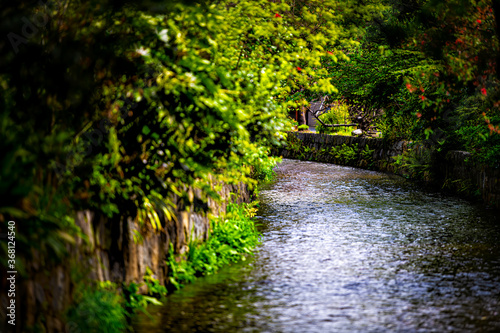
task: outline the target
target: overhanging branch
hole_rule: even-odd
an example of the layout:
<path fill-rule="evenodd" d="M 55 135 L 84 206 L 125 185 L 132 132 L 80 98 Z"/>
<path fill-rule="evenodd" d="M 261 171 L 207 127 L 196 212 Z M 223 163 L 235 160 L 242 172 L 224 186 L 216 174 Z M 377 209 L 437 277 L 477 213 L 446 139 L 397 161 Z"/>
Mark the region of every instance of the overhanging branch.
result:
<path fill-rule="evenodd" d="M 327 108 L 324 108 L 319 110 L 315 112 L 312 111 L 309 107 L 305 107 L 308 112 L 318 121 L 325 127 L 350 127 L 357 126 L 357 124 L 325 124 L 319 117 L 322 113 L 323 115 L 323 111 L 327 110 Z"/>

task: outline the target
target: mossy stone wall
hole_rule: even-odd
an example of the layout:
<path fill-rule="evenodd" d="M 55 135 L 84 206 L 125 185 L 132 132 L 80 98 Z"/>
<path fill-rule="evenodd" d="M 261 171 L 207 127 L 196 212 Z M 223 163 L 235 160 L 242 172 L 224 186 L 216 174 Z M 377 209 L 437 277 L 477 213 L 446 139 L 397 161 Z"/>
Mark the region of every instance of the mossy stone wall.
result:
<path fill-rule="evenodd" d="M 393 173 L 411 178 L 413 174 L 410 169 L 398 166 L 395 158 L 412 149 L 421 153 L 427 150 L 428 156 L 432 156 L 429 160 L 429 170 L 420 175 L 421 179 L 431 185 L 451 191 L 465 197 L 472 197 L 481 198 L 483 202 L 492 207 L 500 208 L 500 169 L 482 165 L 473 161 L 473 157 L 470 153 L 461 151 L 450 151 L 446 154 L 438 156 L 421 145 L 411 147 L 410 143 L 402 141 L 390 144 L 381 139 L 344 136 L 301 132 L 288 132 L 287 144 L 283 147 L 273 149 L 273 154 L 286 158 L 331 163 Z"/>

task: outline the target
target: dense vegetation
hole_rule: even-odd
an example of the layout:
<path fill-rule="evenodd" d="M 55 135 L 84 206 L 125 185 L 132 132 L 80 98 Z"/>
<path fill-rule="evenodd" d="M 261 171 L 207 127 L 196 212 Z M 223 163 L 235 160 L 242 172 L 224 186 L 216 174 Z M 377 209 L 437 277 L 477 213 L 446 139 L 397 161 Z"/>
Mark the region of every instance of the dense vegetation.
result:
<path fill-rule="evenodd" d="M 499 49 L 495 11 L 499 9 L 495 1 L 417 1 L 390 1 L 391 7 L 384 14 L 384 19 L 374 19 L 366 30 L 358 46 L 347 49 L 346 53 L 351 60 L 347 62 L 333 62 L 329 59 L 323 62 L 338 92 L 331 95 L 331 99 L 345 101 L 351 106 L 351 112 L 362 107 L 366 113 L 382 111 L 375 121 L 384 138 L 390 141 L 400 140 L 419 141 L 440 152 L 456 149 L 473 152 L 477 161 L 498 167 L 500 160 L 500 138 L 499 133 L 500 111 L 498 107 L 498 63 Z"/>
<path fill-rule="evenodd" d="M 63 259 L 79 231 L 74 222 L 75 211 L 89 208 L 113 218 L 131 216 L 160 230 L 158 211 L 170 218 L 174 208 L 172 197 L 177 194 L 186 205 L 194 200 L 182 189 L 188 185 L 209 196 L 216 197 L 210 177 L 228 183 L 244 182 L 252 185 L 269 174 L 268 148 L 279 143 L 291 124 L 286 112 L 325 94 L 343 105 L 383 111 L 376 122 L 386 140 L 424 140 L 440 149 L 464 149 L 474 152 L 480 161 L 494 165 L 500 164 L 500 115 L 498 99 L 498 41 L 494 1 L 362 1 L 307 0 L 285 1 L 149 1 L 137 3 L 106 1 L 45 2 L 27 1 L 1 3 L 0 69 L 1 104 L 0 123 L 0 220 L 3 233 L 9 220 L 18 221 L 16 266 L 22 274 L 33 257 L 46 264 Z M 2 241 L 0 252 L 6 259 L 7 247 Z M 182 283 L 182 276 L 177 275 L 172 283 Z"/>
<path fill-rule="evenodd" d="M 181 189 L 186 185 L 201 189 L 208 195 L 215 195 L 210 187 L 209 174 L 228 183 L 241 181 L 252 183 L 252 168 L 264 163 L 269 147 L 279 141 L 280 133 L 287 125 L 285 110 L 296 101 L 283 102 L 291 89 L 334 92 L 330 80 L 321 78 L 311 85 L 311 79 L 327 73 L 320 65 L 323 57 L 345 57 L 340 46 L 350 44 L 349 32 L 339 25 L 343 17 L 337 9 L 341 5 L 334 1 L 271 2 L 267 1 L 229 2 L 186 4 L 179 2 L 148 3 L 136 6 L 126 3 L 101 1 L 97 2 L 40 3 L 27 1 L 2 5 L 2 34 L 8 38 L 2 41 L 0 81 L 2 88 L 2 104 L 0 142 L 3 153 L 1 167 L 2 220 L 16 219 L 24 221 L 18 236 L 20 258 L 30 259 L 34 247 L 54 260 L 64 255 L 66 243 L 78 233 L 73 222 L 74 211 L 87 208 L 102 212 L 111 217 L 119 215 L 145 217 L 157 228 L 155 210 L 170 216 L 172 210 L 171 195 L 179 195 L 186 201 L 191 200 Z M 356 11 L 363 9 L 363 15 L 369 17 L 379 12 L 380 6 L 360 7 L 354 2 L 349 4 Z M 21 259 L 17 265 L 22 272 Z"/>
<path fill-rule="evenodd" d="M 216 199 L 217 195 L 212 187 L 214 181 L 255 183 L 254 178 L 268 177 L 268 152 L 271 145 L 278 144 L 283 130 L 289 126 L 285 111 L 294 101 L 284 102 L 290 90 L 299 87 L 306 90 L 331 92 L 334 88 L 327 78 L 311 84 L 309 80 L 326 71 L 320 67 L 322 57 L 342 57 L 342 51 L 334 51 L 334 44 L 350 40 L 336 23 L 343 18 L 336 9 L 341 5 L 334 1 L 303 1 L 276 3 L 265 1 L 226 1 L 193 3 L 176 1 L 130 3 L 115 1 L 92 1 L 52 2 L 22 1 L 2 4 L 0 9 L 2 38 L 0 46 L 0 85 L 2 90 L 0 122 L 0 148 L 2 152 L 0 183 L 2 232 L 6 232 L 7 221 L 16 220 L 16 268 L 21 274 L 30 275 L 30 262 L 42 263 L 47 269 L 67 256 L 68 244 L 74 243 L 80 232 L 74 221 L 76 211 L 88 209 L 116 220 L 128 216 L 159 231 L 163 227 L 159 215 L 171 219 L 174 210 L 173 197 L 178 196 L 178 206 L 188 206 L 194 200 L 184 189 L 188 186 Z M 74 300 L 90 307 L 117 302 L 116 296 L 95 300 L 102 291 L 85 290 Z M 378 6 L 368 5 L 363 12 L 368 16 L 378 12 Z M 2 258 L 8 255 L 7 243 L 1 242 Z M 69 318 L 80 312 L 78 307 L 68 314 Z"/>
<path fill-rule="evenodd" d="M 191 283 L 198 277 L 215 273 L 223 266 L 242 260 L 246 260 L 246 256 L 251 255 L 254 247 L 259 243 L 259 234 L 252 218 L 256 210 L 253 204 L 229 204 L 227 215 L 215 218 L 211 221 L 212 227 L 210 236 L 206 242 L 191 241 L 188 252 L 182 255 L 176 255 L 171 245 L 167 263 L 170 282 L 167 286 L 160 284 L 152 270 L 147 269 L 147 273 L 141 283 L 132 282 L 121 287 L 114 283 L 107 281 L 92 285 L 86 280 L 84 273 L 76 277 L 77 285 L 73 304 L 68 310 L 66 315 L 69 328 L 86 332 L 101 332 L 105 326 L 105 332 L 122 332 L 128 327 L 127 318 L 139 311 L 148 312 L 147 308 L 149 304 L 161 305 L 161 299 L 170 291 L 181 288 L 187 283 Z M 142 294 L 137 291 L 144 284 L 147 288 L 146 294 Z M 74 271 L 79 272 L 76 267 Z"/>

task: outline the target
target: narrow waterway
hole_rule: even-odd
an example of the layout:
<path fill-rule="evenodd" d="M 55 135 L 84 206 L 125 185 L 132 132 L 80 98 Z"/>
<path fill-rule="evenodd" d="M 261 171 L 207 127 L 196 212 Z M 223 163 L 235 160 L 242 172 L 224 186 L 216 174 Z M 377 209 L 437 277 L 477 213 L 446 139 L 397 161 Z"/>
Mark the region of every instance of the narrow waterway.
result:
<path fill-rule="evenodd" d="M 263 188 L 260 195 L 259 227 L 263 235 L 261 245 L 253 259 L 224 269 L 220 274 L 202 279 L 170 296 L 162 307 L 151 308 L 150 316 L 141 316 L 134 324 L 136 330 L 142 332 L 426 332 L 500 332 L 500 220 L 493 211 L 486 211 L 457 198 L 423 190 L 399 177 L 363 170 L 320 163 L 285 160 L 276 168 L 278 175 L 277 181 Z"/>

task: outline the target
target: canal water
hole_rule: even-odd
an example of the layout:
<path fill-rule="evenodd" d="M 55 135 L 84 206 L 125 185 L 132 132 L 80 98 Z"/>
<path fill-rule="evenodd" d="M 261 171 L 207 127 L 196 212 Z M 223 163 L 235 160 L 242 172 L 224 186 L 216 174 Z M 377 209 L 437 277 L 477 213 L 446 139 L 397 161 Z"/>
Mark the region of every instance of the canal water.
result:
<path fill-rule="evenodd" d="M 494 211 L 488 211 L 457 198 L 423 190 L 399 177 L 381 173 L 321 163 L 285 160 L 276 168 L 278 176 L 276 181 L 261 189 L 258 221 L 263 240 L 253 258 L 222 270 L 219 274 L 201 279 L 168 297 L 163 307 L 150 307 L 150 316 L 141 316 L 134 324 L 135 331 L 144 332 L 436 332 L 500 332 L 500 221 Z"/>

